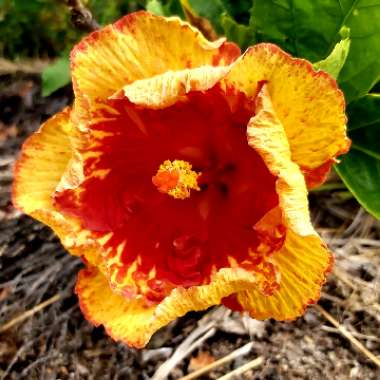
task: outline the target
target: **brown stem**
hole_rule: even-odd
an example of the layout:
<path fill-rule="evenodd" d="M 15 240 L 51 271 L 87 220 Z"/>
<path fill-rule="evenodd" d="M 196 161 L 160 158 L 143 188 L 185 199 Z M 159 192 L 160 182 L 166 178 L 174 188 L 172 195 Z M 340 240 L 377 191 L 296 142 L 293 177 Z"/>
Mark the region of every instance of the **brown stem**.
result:
<path fill-rule="evenodd" d="M 64 0 L 64 1 L 70 10 L 71 14 L 71 18 L 72 22 L 78 29 L 89 32 L 99 29 L 99 24 L 94 20 L 92 15 L 90 11 L 84 6 L 81 0 Z"/>

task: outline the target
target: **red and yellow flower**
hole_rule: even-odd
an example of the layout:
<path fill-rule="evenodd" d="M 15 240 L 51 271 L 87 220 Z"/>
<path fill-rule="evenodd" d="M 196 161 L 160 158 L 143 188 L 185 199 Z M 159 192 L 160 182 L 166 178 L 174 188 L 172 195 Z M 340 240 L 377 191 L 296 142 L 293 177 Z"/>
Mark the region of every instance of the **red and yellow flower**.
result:
<path fill-rule="evenodd" d="M 156 330 L 191 310 L 202 310 L 221 302 L 230 307 L 248 311 L 253 318 L 291 320 L 302 314 L 306 306 L 316 301 L 334 259 L 310 223 L 306 189 L 322 183 L 336 157 L 348 150 L 344 97 L 333 79 L 323 71 L 315 72 L 308 61 L 293 58 L 271 43 L 252 46 L 242 56 L 237 46 L 222 39 L 210 43 L 194 28 L 176 18 L 162 18 L 140 11 L 88 36 L 73 49 L 71 57 L 75 104 L 48 120 L 24 145 L 16 167 L 13 197 L 15 206 L 53 228 L 69 252 L 83 258 L 87 268 L 80 272 L 76 288 L 84 315 L 96 325 L 103 325 L 112 337 L 135 347 L 143 347 Z"/>

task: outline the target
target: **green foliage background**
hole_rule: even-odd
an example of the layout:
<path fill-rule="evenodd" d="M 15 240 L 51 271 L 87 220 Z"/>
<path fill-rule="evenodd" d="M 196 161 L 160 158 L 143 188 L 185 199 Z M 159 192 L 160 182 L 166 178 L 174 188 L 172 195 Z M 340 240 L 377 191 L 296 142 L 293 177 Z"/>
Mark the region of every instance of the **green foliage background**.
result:
<path fill-rule="evenodd" d="M 13 59 L 20 57 L 53 57 L 70 48 L 83 34 L 71 24 L 69 11 L 64 0 L 0 0 L 0 56 Z M 83 0 L 82 2 L 90 9 L 95 19 L 102 25 L 109 23 L 125 14 L 146 7 L 146 1 L 111 0 L 107 1 L 101 0 Z"/>
<path fill-rule="evenodd" d="M 54 56 L 60 51 L 75 41 L 78 33 L 72 28 L 67 28 L 69 21 L 69 16 L 65 9 L 65 6 L 58 1 L 40 0 L 0 0 L 0 55 L 9 58 L 42 56 Z"/>
<path fill-rule="evenodd" d="M 336 169 L 346 185 L 362 205 L 375 216 L 380 217 L 380 0 L 150 0 L 144 1 L 113 0 L 105 2 L 101 0 L 84 1 L 100 24 L 108 24 L 124 14 L 144 7 L 154 13 L 166 16 L 175 15 L 185 18 L 184 6 L 198 17 L 207 18 L 215 31 L 240 45 L 242 49 L 259 42 L 274 42 L 293 55 L 307 59 L 314 63 L 316 68 L 326 70 L 336 78 L 345 95 L 347 103 L 348 131 L 353 143 L 350 152 L 342 158 Z M 67 53 L 74 42 L 82 35 L 71 26 L 67 8 L 58 0 L 0 0 L 0 53 L 10 58 L 21 56 L 53 56 L 64 51 L 63 57 L 43 73 L 44 91 L 46 95 L 68 82 L 69 78 Z"/>

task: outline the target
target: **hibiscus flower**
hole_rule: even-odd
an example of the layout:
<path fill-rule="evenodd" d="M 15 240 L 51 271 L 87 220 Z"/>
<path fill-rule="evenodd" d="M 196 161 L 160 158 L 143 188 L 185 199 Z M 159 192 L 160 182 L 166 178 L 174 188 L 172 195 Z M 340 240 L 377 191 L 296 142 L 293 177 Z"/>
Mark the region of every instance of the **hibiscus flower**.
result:
<path fill-rule="evenodd" d="M 333 257 L 310 223 L 306 189 L 322 183 L 336 157 L 348 150 L 344 96 L 328 73 L 314 70 L 309 62 L 291 57 L 275 45 L 261 44 L 251 47 L 242 56 L 237 46 L 222 39 L 209 43 L 198 30 L 176 18 L 162 18 L 143 11 L 126 16 L 117 22 L 91 34 L 74 47 L 71 58 L 75 103 L 50 119 L 24 143 L 15 171 L 13 199 L 15 206 L 51 227 L 71 254 L 82 257 L 86 267 L 79 274 L 76 289 L 83 313 L 94 325 L 102 325 L 113 338 L 142 348 L 156 330 L 191 310 L 201 310 L 220 303 L 237 310 L 246 310 L 254 319 L 290 320 L 302 315 L 306 306 L 318 300 L 321 287 L 332 264 Z"/>

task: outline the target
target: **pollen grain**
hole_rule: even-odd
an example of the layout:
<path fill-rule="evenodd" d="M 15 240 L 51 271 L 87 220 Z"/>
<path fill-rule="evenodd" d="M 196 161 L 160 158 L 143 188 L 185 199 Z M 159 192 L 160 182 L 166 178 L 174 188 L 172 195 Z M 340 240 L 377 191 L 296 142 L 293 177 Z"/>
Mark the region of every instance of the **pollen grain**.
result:
<path fill-rule="evenodd" d="M 182 160 L 165 160 L 160 166 L 155 176 L 151 177 L 153 183 L 161 193 L 165 193 L 176 199 L 185 199 L 190 197 L 190 190 L 200 190 L 200 188 L 197 181 L 200 174 L 192 170 L 192 166 L 189 162 Z"/>

